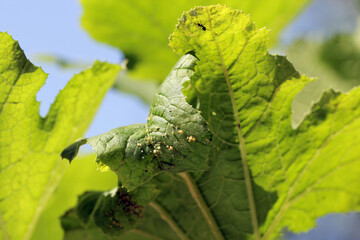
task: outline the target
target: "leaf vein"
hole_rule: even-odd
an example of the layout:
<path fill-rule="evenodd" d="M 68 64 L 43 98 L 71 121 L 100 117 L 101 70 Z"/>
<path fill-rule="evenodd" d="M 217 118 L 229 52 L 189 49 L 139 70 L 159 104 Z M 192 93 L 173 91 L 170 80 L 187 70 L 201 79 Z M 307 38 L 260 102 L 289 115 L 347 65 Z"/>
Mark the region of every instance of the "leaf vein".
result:
<path fill-rule="evenodd" d="M 237 107 L 235 99 L 234 94 L 230 81 L 230 79 L 227 68 L 226 68 L 221 50 L 219 45 L 218 40 L 215 34 L 211 23 L 212 21 L 209 9 L 206 9 L 208 14 L 210 24 L 210 28 L 212 32 L 222 64 L 222 69 L 227 83 L 232 104 L 234 115 L 235 121 L 237 126 L 237 130 L 239 141 L 239 148 L 243 165 L 244 174 L 245 178 L 245 184 L 248 197 L 249 206 L 251 215 L 251 220 L 253 228 L 255 239 L 260 239 L 260 235 L 259 230 L 257 216 L 253 190 L 252 187 L 251 176 L 249 168 L 247 162 L 246 150 L 245 145 L 245 141 L 242 134 L 240 122 L 239 117 L 237 113 Z"/>

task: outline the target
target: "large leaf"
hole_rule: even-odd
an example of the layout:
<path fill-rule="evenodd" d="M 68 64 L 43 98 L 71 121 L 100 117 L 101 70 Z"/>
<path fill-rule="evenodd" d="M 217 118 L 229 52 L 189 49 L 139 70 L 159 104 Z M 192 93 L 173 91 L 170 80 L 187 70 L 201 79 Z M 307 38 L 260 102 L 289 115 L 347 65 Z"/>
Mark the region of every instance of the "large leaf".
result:
<path fill-rule="evenodd" d="M 194 51 L 198 59 L 190 81 L 185 81 L 183 91 L 187 101 L 196 109 L 200 110 L 213 135 L 209 155 L 209 170 L 204 172 L 170 174 L 160 174 L 152 180 L 161 191 L 157 199 L 149 203 L 145 210 L 143 222 L 138 228 L 127 233 L 122 239 L 138 239 L 140 233 L 150 238 L 173 239 L 272 239 L 278 236 L 283 227 L 295 232 L 304 231 L 315 225 L 316 218 L 331 212 L 346 212 L 360 209 L 360 140 L 358 132 L 360 128 L 360 88 L 354 89 L 347 94 L 340 94 L 333 91 L 326 92 L 318 103 L 313 106 L 311 112 L 295 130 L 291 124 L 291 105 L 294 97 L 311 79 L 300 75 L 284 57 L 270 55 L 267 51 L 266 44 L 268 37 L 268 29 L 257 29 L 249 16 L 239 11 L 220 6 L 198 7 L 184 14 L 171 38 L 170 44 L 180 55 Z"/>
<path fill-rule="evenodd" d="M 280 229 L 286 226 L 291 230 L 296 232 L 306 230 L 314 225 L 316 218 L 330 212 L 343 212 L 359 209 L 360 183 L 360 169 L 358 145 L 360 140 L 355 132 L 359 127 L 359 89 L 355 89 L 345 96 L 330 91 L 326 93 L 318 104 L 314 105 L 312 111 L 296 130 L 291 127 L 291 105 L 293 98 L 310 79 L 299 75 L 285 58 L 269 55 L 266 48 L 267 29 L 258 30 L 246 14 L 223 7 L 195 8 L 184 15 L 171 39 L 171 44 L 178 53 L 182 54 L 188 51 L 195 51 L 199 61 L 191 83 L 201 104 L 200 108 L 214 134 L 213 142 L 217 147 L 210 158 L 218 168 L 214 168 L 197 181 L 203 192 L 205 198 L 212 208 L 214 214 L 228 217 L 216 219 L 225 236 L 238 236 L 251 231 L 256 239 L 267 239 L 275 236 Z M 238 196 L 242 201 L 213 204 L 218 194 L 214 194 L 206 185 L 219 178 L 217 185 L 223 195 L 220 199 L 226 198 L 224 191 L 228 185 L 234 193 L 247 193 Z M 231 179 L 224 177 L 225 169 L 229 169 L 229 165 L 234 165 Z M 205 27 L 206 31 L 197 27 L 199 22 Z M 238 185 L 231 184 L 236 176 L 238 181 Z M 247 225 L 241 222 L 248 218 Z M 267 192 L 260 194 L 259 188 Z M 274 198 L 272 192 L 276 192 L 277 198 Z M 244 212 L 233 215 L 240 210 Z"/>
<path fill-rule="evenodd" d="M 115 0 L 102 1 L 96 0 L 81 0 L 84 10 L 84 14 L 82 18 L 82 26 L 97 40 L 112 45 L 122 50 L 129 61 L 128 68 L 132 77 L 143 79 L 154 79 L 158 82 L 162 81 L 176 62 L 178 58 L 167 45 L 167 40 L 168 34 L 172 32 L 176 23 L 176 16 L 180 16 L 183 10 L 192 8 L 196 5 L 227 4 L 229 6 L 251 13 L 255 20 L 259 26 L 268 26 L 272 29 L 271 36 L 271 43 L 275 42 L 278 34 L 288 23 L 311 0 L 294 0 L 290 1 L 282 0 L 259 0 L 255 1 L 251 0 L 199 0 L 195 1 L 189 0 L 178 1 L 158 0 L 154 1 L 132 0 L 121 1 Z"/>
<path fill-rule="evenodd" d="M 0 239 L 30 239 L 38 219 L 47 201 L 53 192 L 64 171 L 66 164 L 60 162 L 59 152 L 68 144 L 83 135 L 96 111 L 105 93 L 111 86 L 119 70 L 118 66 L 105 63 L 96 62 L 92 68 L 74 76 L 67 86 L 60 92 L 45 118 L 39 117 L 39 104 L 36 100 L 36 93 L 45 82 L 46 74 L 40 69 L 27 60 L 18 43 L 5 33 L 0 33 L 0 135 L 0 184 L 1 188 L 0 195 L 0 226 L 1 232 Z"/>

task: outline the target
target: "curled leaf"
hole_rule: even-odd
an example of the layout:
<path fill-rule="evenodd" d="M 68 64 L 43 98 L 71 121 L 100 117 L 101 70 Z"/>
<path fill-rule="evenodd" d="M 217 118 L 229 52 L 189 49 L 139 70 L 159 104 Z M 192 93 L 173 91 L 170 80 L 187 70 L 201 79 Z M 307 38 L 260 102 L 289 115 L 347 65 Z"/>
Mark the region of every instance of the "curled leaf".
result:
<path fill-rule="evenodd" d="M 208 169 L 208 160 L 207 155 L 210 149 L 210 144 L 212 136 L 203 117 L 201 116 L 200 112 L 187 102 L 183 93 L 183 84 L 189 81 L 194 72 L 194 68 L 196 64 L 197 58 L 191 54 L 185 54 L 175 66 L 154 97 L 146 124 L 136 124 L 124 127 L 117 128 L 101 135 L 81 140 L 71 145 L 63 151 L 63 155 L 72 159 L 77 152 L 78 147 L 86 142 L 92 146 L 97 155 L 96 161 L 99 165 L 100 170 L 105 171 L 110 170 L 115 172 L 118 176 L 121 185 L 131 191 L 149 180 L 161 172 L 203 171 Z"/>

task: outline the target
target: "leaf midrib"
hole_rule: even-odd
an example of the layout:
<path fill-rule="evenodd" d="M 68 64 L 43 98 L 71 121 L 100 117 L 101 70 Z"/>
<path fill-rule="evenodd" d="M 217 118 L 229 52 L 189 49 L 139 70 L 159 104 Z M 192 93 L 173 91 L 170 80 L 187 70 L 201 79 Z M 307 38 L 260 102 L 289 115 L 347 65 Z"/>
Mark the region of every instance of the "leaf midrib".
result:
<path fill-rule="evenodd" d="M 191 175 L 188 173 L 184 172 L 178 174 L 184 181 L 191 195 L 199 208 L 209 227 L 215 239 L 220 240 L 224 240 L 224 238 L 218 226 L 214 217 L 211 212 L 195 182 Z"/>
<path fill-rule="evenodd" d="M 171 216 L 161 205 L 154 201 L 149 203 L 149 206 L 155 210 L 160 216 L 176 234 L 181 240 L 190 240 L 187 236 L 174 220 Z"/>
<path fill-rule="evenodd" d="M 35 213 L 29 226 L 25 236 L 24 239 L 27 240 L 31 239 L 33 235 L 36 225 L 37 227 L 38 221 L 52 194 L 60 182 L 64 174 L 65 170 L 65 168 L 60 168 L 61 159 L 59 159 L 51 172 L 50 177 L 47 182 L 47 184 L 41 197 L 39 200 L 37 208 Z"/>
<path fill-rule="evenodd" d="M 65 174 L 66 168 L 62 167 L 61 164 L 62 159 L 58 158 L 54 167 L 51 172 L 46 185 L 38 203 L 39 203 L 36 209 L 36 211 L 29 226 L 24 238 L 24 240 L 30 240 L 33 236 L 34 231 L 38 223 L 38 221 L 49 200 Z M 68 141 L 66 145 L 69 145 L 73 140 L 71 139 L 74 139 L 74 135 L 77 131 L 78 130 L 78 126 L 74 126 Z M 53 131 L 49 131 L 51 132 L 48 132 L 47 137 L 45 143 L 47 143 L 51 137 Z M 92 102 L 94 101 L 93 99 Z"/>
<path fill-rule="evenodd" d="M 9 235 L 8 235 L 6 227 L 3 221 L 2 215 L 0 211 L 0 226 L 2 231 L 2 235 L 4 238 L 4 240 L 9 240 Z"/>
<path fill-rule="evenodd" d="M 222 68 L 226 81 L 228 87 L 232 105 L 238 135 L 239 143 L 238 147 L 240 151 L 244 174 L 246 190 L 248 199 L 252 225 L 253 229 L 254 236 L 256 240 L 260 240 L 259 226 L 258 223 L 255 202 L 254 195 L 252 187 L 251 177 L 247 161 L 246 149 L 245 144 L 245 140 L 242 133 L 239 116 L 238 117 L 237 110 L 238 108 L 235 99 L 233 90 L 231 84 L 229 74 L 225 65 L 224 59 L 216 36 L 213 30 L 212 23 L 211 15 L 210 14 L 209 9 L 206 8 L 208 14 L 210 27 L 211 32 L 214 38 L 222 65 Z"/>

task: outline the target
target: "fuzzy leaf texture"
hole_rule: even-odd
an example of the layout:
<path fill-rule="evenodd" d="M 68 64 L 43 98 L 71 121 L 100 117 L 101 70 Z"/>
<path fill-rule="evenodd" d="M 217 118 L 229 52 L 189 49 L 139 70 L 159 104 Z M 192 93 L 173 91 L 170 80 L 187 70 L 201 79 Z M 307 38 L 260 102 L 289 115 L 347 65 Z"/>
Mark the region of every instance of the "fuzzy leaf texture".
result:
<path fill-rule="evenodd" d="M 185 9 L 189 9 L 195 5 L 202 6 L 214 4 L 226 4 L 231 7 L 244 10 L 252 13 L 258 25 L 271 27 L 271 41 L 275 43 L 278 34 L 311 0 L 274 0 L 270 1 L 264 0 L 259 0 L 255 1 L 251 0 L 195 0 L 184 0 L 180 1 L 172 0 L 158 0 L 154 1 L 132 0 L 108 0 L 105 2 L 97 0 L 80 0 L 84 9 L 84 14 L 82 18 L 82 25 L 94 39 L 103 42 L 120 49 L 128 60 L 128 68 L 130 76 L 136 79 L 157 81 L 157 83 L 161 83 L 178 60 L 178 58 L 167 45 L 167 37 L 173 30 L 176 23 L 176 16 L 180 16 Z M 142 88 L 144 92 L 148 90 L 140 84 L 137 88 Z"/>
<path fill-rule="evenodd" d="M 36 94 L 45 82 L 47 75 L 39 68 L 33 65 L 25 56 L 18 43 L 11 38 L 7 33 L 0 33 L 0 147 L 0 183 L 1 187 L 0 194 L 0 239 L 30 239 L 35 228 L 39 217 L 47 201 L 53 192 L 64 171 L 66 164 L 60 162 L 59 152 L 67 145 L 83 135 L 107 90 L 111 87 L 119 70 L 118 66 L 105 63 L 96 62 L 93 67 L 73 77 L 68 84 L 59 94 L 50 109 L 48 115 L 44 118 L 39 115 L 39 104 L 36 100 Z"/>
<path fill-rule="evenodd" d="M 199 7 L 184 13 L 170 39 L 170 44 L 177 53 L 181 55 L 194 51 L 198 60 L 189 81 L 185 81 L 183 92 L 188 102 L 201 113 L 213 135 L 211 143 L 212 147 L 208 155 L 209 170 L 201 172 L 172 174 L 167 173 L 156 176 L 151 182 L 160 190 L 159 196 L 146 206 L 143 222 L 137 229 L 122 235 L 121 239 L 247 239 L 264 240 L 278 238 L 284 226 L 295 232 L 304 231 L 314 226 L 316 218 L 328 213 L 358 211 L 360 206 L 360 140 L 358 132 L 360 128 L 360 89 L 356 88 L 344 95 L 330 90 L 324 93 L 320 101 L 313 106 L 310 112 L 295 130 L 291 124 L 291 105 L 294 97 L 308 83 L 313 80 L 299 74 L 284 57 L 271 55 L 267 50 L 268 30 L 256 28 L 249 16 L 239 11 L 224 6 L 211 6 Z"/>
<path fill-rule="evenodd" d="M 208 169 L 207 158 L 207 154 L 210 148 L 210 144 L 212 135 L 208 130 L 206 123 L 198 111 L 185 101 L 185 97 L 182 92 L 182 84 L 190 79 L 194 72 L 194 68 L 197 58 L 190 54 L 188 54 L 181 58 L 168 77 L 164 82 L 155 95 L 146 124 L 136 124 L 118 128 L 97 136 L 86 139 L 82 139 L 68 146 L 62 153 L 62 157 L 71 160 L 76 156 L 78 149 L 82 144 L 89 143 L 94 149 L 97 155 L 96 161 L 99 165 L 99 169 L 103 171 L 112 170 L 118 175 L 120 185 L 130 191 L 150 180 L 156 175 L 164 171 L 171 172 L 194 171 L 203 171 Z"/>

